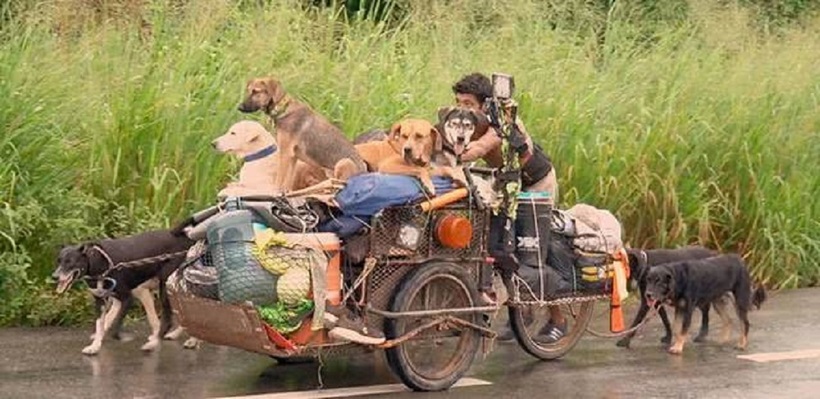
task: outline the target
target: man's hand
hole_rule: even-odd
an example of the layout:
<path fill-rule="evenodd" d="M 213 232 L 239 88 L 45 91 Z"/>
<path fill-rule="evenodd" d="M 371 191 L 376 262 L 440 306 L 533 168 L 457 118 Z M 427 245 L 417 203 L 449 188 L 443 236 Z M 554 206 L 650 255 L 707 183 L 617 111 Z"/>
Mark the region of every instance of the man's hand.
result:
<path fill-rule="evenodd" d="M 484 135 L 466 145 L 464 153 L 462 153 L 461 158 L 462 162 L 471 162 L 481 158 L 491 151 L 500 147 L 502 140 L 496 133 L 494 129 L 490 128 Z"/>

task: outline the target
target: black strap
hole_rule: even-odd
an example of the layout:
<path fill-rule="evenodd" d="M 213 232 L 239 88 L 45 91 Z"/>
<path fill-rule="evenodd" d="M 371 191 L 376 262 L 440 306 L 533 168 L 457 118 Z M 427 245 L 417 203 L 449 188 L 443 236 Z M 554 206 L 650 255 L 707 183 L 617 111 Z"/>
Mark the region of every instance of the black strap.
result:
<path fill-rule="evenodd" d="M 522 186 L 526 188 L 531 186 L 545 177 L 552 171 L 553 167 L 550 159 L 539 145 L 535 143 L 534 150 L 530 158 L 522 167 L 521 172 Z"/>

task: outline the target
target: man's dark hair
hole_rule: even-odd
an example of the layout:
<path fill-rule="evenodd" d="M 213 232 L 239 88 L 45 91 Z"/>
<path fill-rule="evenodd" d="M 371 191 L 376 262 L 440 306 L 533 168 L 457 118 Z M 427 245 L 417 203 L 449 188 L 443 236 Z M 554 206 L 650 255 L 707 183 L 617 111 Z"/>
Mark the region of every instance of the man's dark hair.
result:
<path fill-rule="evenodd" d="M 472 73 L 462 78 L 452 86 L 453 94 L 473 94 L 482 103 L 493 96 L 493 89 L 491 80 L 486 75 L 479 73 Z"/>

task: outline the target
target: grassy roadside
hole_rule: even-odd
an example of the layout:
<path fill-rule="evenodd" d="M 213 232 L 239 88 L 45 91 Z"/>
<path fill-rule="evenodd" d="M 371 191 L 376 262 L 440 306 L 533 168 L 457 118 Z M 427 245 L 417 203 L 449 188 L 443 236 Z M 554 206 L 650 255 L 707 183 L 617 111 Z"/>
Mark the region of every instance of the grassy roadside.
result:
<path fill-rule="evenodd" d="M 177 3 L 152 0 L 139 9 L 111 9 L 105 19 L 61 1 L 40 2 L 37 9 L 3 27 L 0 48 L 0 297 L 0 324 L 67 324 L 85 317 L 83 293 L 56 299 L 47 281 L 58 245 L 82 239 L 132 233 L 169 223 L 210 202 L 236 166 L 213 152 L 207 144 L 235 121 L 248 117 L 235 110 L 246 78 L 275 73 L 291 92 L 334 121 L 350 136 L 373 127 L 385 127 L 406 115 L 433 118 L 436 107 L 451 102 L 450 84 L 472 70 L 509 72 L 516 77 L 524 122 L 557 162 L 564 206 L 581 201 L 612 210 L 621 220 L 632 246 L 671 246 L 694 242 L 746 254 L 757 278 L 776 288 L 816 285 L 820 277 L 820 160 L 820 22 L 770 35 L 758 33 L 742 7 L 716 8 L 694 0 L 686 17 L 641 27 L 615 14 L 609 22 L 603 47 L 581 25 L 556 28 L 545 21 L 548 1 L 515 0 L 509 9 L 496 9 L 492 0 L 420 6 L 396 24 L 346 23 L 330 10 L 304 10 L 291 1 L 272 1 L 263 6 L 224 1 Z"/>

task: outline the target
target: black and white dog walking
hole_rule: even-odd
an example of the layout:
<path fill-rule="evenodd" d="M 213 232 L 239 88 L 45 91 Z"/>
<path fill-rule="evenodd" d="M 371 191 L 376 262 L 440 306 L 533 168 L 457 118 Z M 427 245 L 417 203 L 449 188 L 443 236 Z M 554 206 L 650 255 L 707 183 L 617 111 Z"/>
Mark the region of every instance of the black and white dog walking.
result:
<path fill-rule="evenodd" d="M 51 277 L 57 281 L 57 293 L 63 293 L 79 278 L 85 279 L 96 303 L 97 317 L 93 342 L 82 350 L 83 354 L 92 355 L 97 354 L 107 333 L 112 332 L 117 338 L 124 317 L 134 297 L 140 301 L 145 310 L 152 332 L 141 350 L 150 351 L 158 347 L 161 335 L 173 340 L 182 333 L 181 328 L 169 333 L 172 322 L 170 301 L 167 296 L 166 279 L 181 265 L 187 251 L 194 243 L 184 235 L 176 236 L 168 230 L 155 230 L 127 237 L 87 242 L 62 248 L 58 256 L 57 267 Z M 162 310 L 160 319 L 157 315 L 151 290 L 154 286 L 158 288 Z"/>

